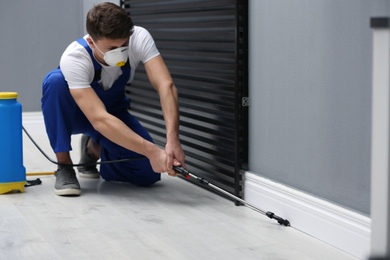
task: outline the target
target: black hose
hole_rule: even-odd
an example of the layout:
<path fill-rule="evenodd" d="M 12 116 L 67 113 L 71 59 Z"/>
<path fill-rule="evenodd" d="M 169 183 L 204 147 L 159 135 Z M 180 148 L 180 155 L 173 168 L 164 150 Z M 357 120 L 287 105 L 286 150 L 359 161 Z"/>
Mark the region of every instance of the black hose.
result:
<path fill-rule="evenodd" d="M 85 166 L 89 166 L 101 164 L 105 164 L 118 163 L 132 161 L 147 159 L 146 157 L 132 158 L 123 159 L 107 161 L 103 161 L 92 163 L 72 164 L 66 164 L 60 163 L 50 158 L 39 146 L 30 135 L 24 127 L 23 125 L 22 128 L 23 130 L 29 138 L 36 147 L 48 160 L 54 164 L 61 166 L 69 166 L 74 167 Z"/>

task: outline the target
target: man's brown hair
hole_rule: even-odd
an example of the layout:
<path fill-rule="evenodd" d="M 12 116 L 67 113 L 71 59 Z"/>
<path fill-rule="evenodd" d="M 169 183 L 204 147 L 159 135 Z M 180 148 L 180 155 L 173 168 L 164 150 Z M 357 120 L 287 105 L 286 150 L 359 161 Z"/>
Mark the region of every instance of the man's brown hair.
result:
<path fill-rule="evenodd" d="M 105 2 L 95 6 L 88 12 L 87 17 L 86 26 L 88 34 L 96 41 L 103 38 L 112 39 L 122 39 L 130 37 L 132 33 L 132 29 L 134 25 L 132 20 L 125 10 L 118 6 L 114 4 L 109 2 Z"/>

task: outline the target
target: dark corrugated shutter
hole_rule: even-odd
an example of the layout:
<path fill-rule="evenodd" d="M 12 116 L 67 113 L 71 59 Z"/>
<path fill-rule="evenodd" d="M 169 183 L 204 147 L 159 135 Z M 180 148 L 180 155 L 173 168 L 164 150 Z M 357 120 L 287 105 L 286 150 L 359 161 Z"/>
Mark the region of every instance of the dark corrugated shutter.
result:
<path fill-rule="evenodd" d="M 237 196 L 241 196 L 241 181 L 240 170 L 247 161 L 247 110 L 242 105 L 242 97 L 247 95 L 247 6 L 246 1 L 218 0 L 213 1 L 195 0 L 173 0 L 169 1 L 153 0 L 130 0 L 122 2 L 122 6 L 131 16 L 135 24 L 144 27 L 152 34 L 157 46 L 169 69 L 179 92 L 180 118 L 180 137 L 189 170 Z M 140 65 L 133 81 L 126 89 L 131 101 L 131 111 L 151 134 L 157 144 L 165 146 L 165 126 L 157 93 L 150 85 L 143 66 Z"/>

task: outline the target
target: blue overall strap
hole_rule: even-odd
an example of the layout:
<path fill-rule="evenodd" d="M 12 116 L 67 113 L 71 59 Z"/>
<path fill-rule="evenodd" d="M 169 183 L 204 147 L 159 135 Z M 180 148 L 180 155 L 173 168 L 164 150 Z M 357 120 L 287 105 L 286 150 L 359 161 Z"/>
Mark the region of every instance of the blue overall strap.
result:
<path fill-rule="evenodd" d="M 92 50 L 87 42 L 84 38 L 81 38 L 77 40 L 78 43 L 86 49 L 90 56 L 92 60 L 94 67 L 95 71 L 100 70 L 101 68 L 101 66 L 94 57 L 93 54 Z"/>

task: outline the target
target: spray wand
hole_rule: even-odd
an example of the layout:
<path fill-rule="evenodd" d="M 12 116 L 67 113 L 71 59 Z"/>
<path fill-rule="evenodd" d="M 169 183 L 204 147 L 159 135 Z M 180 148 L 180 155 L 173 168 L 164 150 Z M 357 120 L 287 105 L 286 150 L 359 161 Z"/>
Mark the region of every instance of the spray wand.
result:
<path fill-rule="evenodd" d="M 204 178 L 196 176 L 184 168 L 183 167 L 173 166 L 173 169 L 178 173 L 179 173 L 185 177 L 185 178 L 190 179 L 191 177 L 199 181 L 200 183 L 220 192 L 228 196 L 233 199 L 242 203 L 254 210 L 264 215 L 265 215 L 271 219 L 275 219 L 279 224 L 286 226 L 290 226 L 290 222 L 286 219 L 284 219 L 276 215 L 272 212 L 263 210 L 232 194 L 212 184 Z"/>

